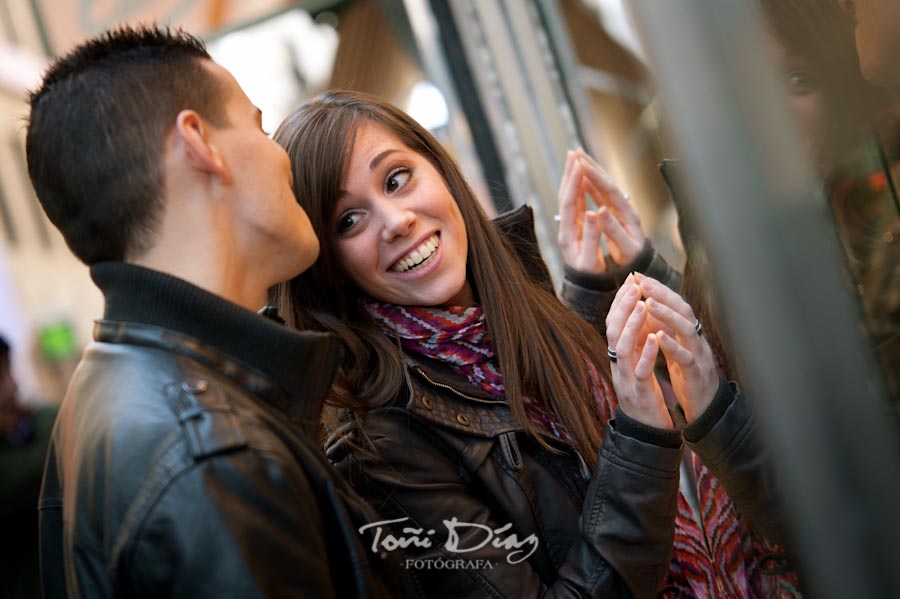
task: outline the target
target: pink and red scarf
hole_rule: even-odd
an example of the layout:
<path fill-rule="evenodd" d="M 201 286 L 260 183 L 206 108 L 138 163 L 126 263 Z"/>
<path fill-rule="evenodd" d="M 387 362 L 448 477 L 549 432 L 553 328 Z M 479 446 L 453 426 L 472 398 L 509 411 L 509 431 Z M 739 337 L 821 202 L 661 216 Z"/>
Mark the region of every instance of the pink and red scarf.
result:
<path fill-rule="evenodd" d="M 498 398 L 506 396 L 503 375 L 499 370 L 482 308 L 453 306 L 442 308 L 394 305 L 366 298 L 361 301 L 361 305 L 377 325 L 389 336 L 399 338 L 402 348 L 442 361 L 477 387 Z M 545 431 L 571 445 L 571 436 L 550 410 L 526 397 L 526 410 L 532 421 Z M 601 422 L 606 422 L 612 414 L 612 395 L 591 363 L 587 362 L 591 375 Z"/>

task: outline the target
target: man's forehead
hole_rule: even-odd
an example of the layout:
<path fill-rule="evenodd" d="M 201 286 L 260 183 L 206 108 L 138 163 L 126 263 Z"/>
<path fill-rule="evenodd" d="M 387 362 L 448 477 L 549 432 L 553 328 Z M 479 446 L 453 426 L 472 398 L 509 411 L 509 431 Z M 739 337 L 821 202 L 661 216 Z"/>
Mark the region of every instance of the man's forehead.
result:
<path fill-rule="evenodd" d="M 211 67 L 214 71 L 216 76 L 222 83 L 226 91 L 227 95 L 223 98 L 223 102 L 230 106 L 235 110 L 253 119 L 261 118 L 262 114 L 260 109 L 252 103 L 241 86 L 230 71 L 214 62 L 210 61 Z"/>

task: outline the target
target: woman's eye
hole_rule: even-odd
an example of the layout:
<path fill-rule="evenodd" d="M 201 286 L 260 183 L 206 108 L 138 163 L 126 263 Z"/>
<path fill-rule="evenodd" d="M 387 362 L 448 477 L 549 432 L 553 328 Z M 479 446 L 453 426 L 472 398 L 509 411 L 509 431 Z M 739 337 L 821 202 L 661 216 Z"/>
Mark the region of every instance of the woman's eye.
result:
<path fill-rule="evenodd" d="M 790 93 L 799 95 L 811 93 L 818 90 L 816 82 L 807 70 L 795 69 L 788 72 L 785 76 L 785 81 Z"/>
<path fill-rule="evenodd" d="M 342 235 L 351 229 L 358 221 L 360 217 L 359 213 L 349 212 L 340 216 L 337 225 L 337 231 L 338 235 Z"/>
<path fill-rule="evenodd" d="M 384 186 L 386 193 L 393 193 L 404 186 L 408 181 L 411 175 L 410 169 L 404 167 L 393 170 L 389 173 L 385 181 Z"/>

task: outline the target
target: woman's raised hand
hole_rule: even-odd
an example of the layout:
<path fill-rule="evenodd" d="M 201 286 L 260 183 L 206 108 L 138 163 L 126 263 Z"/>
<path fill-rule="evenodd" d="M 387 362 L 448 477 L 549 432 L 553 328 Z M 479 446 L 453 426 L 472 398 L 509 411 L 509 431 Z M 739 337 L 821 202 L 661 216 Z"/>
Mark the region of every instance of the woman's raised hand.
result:
<path fill-rule="evenodd" d="M 595 274 L 605 272 L 609 269 L 600 242 L 601 236 L 605 235 L 610 256 L 617 265 L 624 266 L 635 260 L 642 250 L 645 240 L 639 217 L 625 195 L 618 188 L 613 180 L 596 161 L 582 149 L 568 152 L 565 168 L 558 195 L 560 221 L 558 239 L 566 264 L 577 271 L 587 274 Z M 587 198 L 588 194 L 598 206 L 598 210 L 587 210 Z"/>
<path fill-rule="evenodd" d="M 607 317 L 607 335 L 610 352 L 612 377 L 620 407 L 627 416 L 645 424 L 659 428 L 674 428 L 661 390 L 653 372 L 660 345 L 657 333 L 648 333 L 649 324 L 657 324 L 649 314 L 633 275 L 629 275 L 618 291 Z"/>
<path fill-rule="evenodd" d="M 636 279 L 640 292 L 646 299 L 645 303 L 650 315 L 662 325 L 655 335 L 665 357 L 676 398 L 682 408 L 689 423 L 699 417 L 711 403 L 718 387 L 719 377 L 714 356 L 708 343 L 701 333 L 702 329 L 691 308 L 679 295 L 652 278 L 637 274 Z"/>

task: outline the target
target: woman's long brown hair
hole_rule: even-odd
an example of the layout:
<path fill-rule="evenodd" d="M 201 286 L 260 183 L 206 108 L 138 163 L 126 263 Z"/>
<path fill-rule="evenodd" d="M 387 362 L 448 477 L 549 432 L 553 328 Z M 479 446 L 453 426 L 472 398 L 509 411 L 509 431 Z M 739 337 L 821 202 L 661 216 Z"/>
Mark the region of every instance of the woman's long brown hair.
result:
<path fill-rule="evenodd" d="M 486 216 L 453 159 L 432 135 L 399 109 L 375 97 L 351 91 L 329 91 L 301 105 L 280 126 L 273 137 L 290 155 L 296 197 L 308 214 L 321 244 L 320 260 L 304 274 L 272 289 L 271 298 L 290 325 L 333 332 L 343 341 L 345 357 L 328 401 L 331 406 L 349 409 L 357 419 L 364 419 L 366 411 L 394 399 L 404 386 L 404 366 L 399 348 L 358 308 L 360 292 L 341 274 L 334 257 L 333 214 L 346 173 L 356 132 L 363 123 L 374 123 L 397 136 L 405 145 L 430 161 L 442 176 L 462 215 L 468 236 L 468 278 L 483 309 L 504 381 L 506 397 L 515 418 L 528 432 L 546 446 L 524 408 L 526 394 L 553 411 L 571 435 L 578 450 L 593 467 L 605 424 L 598 421 L 593 388 L 586 360 L 590 360 L 607 384 L 610 380 L 605 341 L 591 326 L 577 317 L 554 296 L 529 279 L 512 249 Z"/>

